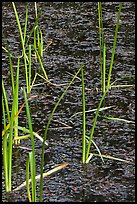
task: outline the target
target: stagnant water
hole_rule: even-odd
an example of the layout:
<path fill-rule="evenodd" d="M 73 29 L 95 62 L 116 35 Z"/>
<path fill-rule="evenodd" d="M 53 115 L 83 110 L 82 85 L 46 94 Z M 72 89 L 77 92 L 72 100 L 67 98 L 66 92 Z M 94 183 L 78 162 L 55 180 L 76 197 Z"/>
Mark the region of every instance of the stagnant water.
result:
<path fill-rule="evenodd" d="M 135 91 L 134 87 L 124 88 L 115 88 L 110 91 L 105 100 L 104 106 L 113 106 L 113 107 L 100 113 L 93 138 L 103 154 L 112 156 L 132 161 L 132 164 L 122 162 L 109 159 L 104 159 L 105 163 L 103 164 L 100 158 L 93 157 L 92 162 L 87 165 L 85 169 L 82 167 L 81 156 L 82 115 L 78 114 L 72 118 L 71 116 L 76 113 L 82 110 L 81 91 L 81 81 L 77 78 L 61 102 L 55 113 L 48 133 L 47 140 L 49 144 L 49 148 L 45 153 L 45 160 L 44 171 L 47 171 L 59 164 L 65 162 L 69 162 L 68 166 L 44 179 L 43 188 L 43 201 L 56 202 L 131 202 L 135 201 L 135 169 L 134 165 L 135 153 L 135 124 L 119 121 L 109 121 L 102 118 L 103 115 L 126 119 L 131 121 L 135 121 Z M 44 53 L 43 64 L 47 72 L 49 78 L 55 83 L 68 83 L 72 78 L 70 74 L 75 74 L 81 64 L 85 65 L 86 109 L 89 110 L 96 108 L 101 97 L 100 84 L 99 57 L 99 42 L 97 4 L 96 2 L 38 2 L 38 10 L 42 9 L 39 21 L 40 26 L 43 32 L 44 42 L 45 47 L 49 39 L 54 41 Z M 121 14 L 115 59 L 112 76 L 112 82 L 117 80 L 115 84 L 134 84 L 135 80 L 135 4 L 132 2 L 123 2 Z M 39 96 L 30 102 L 33 127 L 34 131 L 41 130 L 39 134 L 43 136 L 45 124 L 46 124 L 50 113 L 62 92 L 61 89 L 50 86 L 44 83 L 43 79 L 39 78 L 35 81 L 41 85 L 33 87 L 32 94 Z M 2 30 L 8 41 L 10 49 L 15 56 L 21 54 L 21 45 L 16 22 L 11 2 L 2 2 Z M 103 20 L 105 31 L 105 38 L 107 45 L 107 68 L 110 60 L 118 8 L 118 3 L 114 2 L 112 3 L 103 3 Z M 19 148 L 13 150 L 13 189 L 25 181 L 25 176 L 26 160 L 29 150 Z M 27 201 L 27 192 L 25 187 L 18 191 L 6 193 L 4 181 L 2 173 L 2 201 L 23 202 Z M 16 5 L 22 25 L 24 25 L 25 17 L 25 5 L 29 4 L 29 16 L 28 31 L 33 27 L 35 15 L 34 2 L 28 3 L 16 2 Z M 11 87 L 9 67 L 9 62 L 7 54 L 3 50 L 2 59 L 2 73 L 10 102 L 11 100 Z M 41 141 L 35 139 L 37 174 L 40 174 Z M 20 70 L 21 75 L 20 80 L 19 104 L 22 105 L 23 95 L 21 89 L 25 84 L 23 66 Z M 19 125 L 27 127 L 27 121 L 24 108 L 19 117 Z M 87 113 L 87 129 L 88 135 L 92 126 L 94 113 Z M 21 140 L 21 146 L 31 148 L 31 143 L 29 139 Z M 41 69 L 34 62 L 33 67 L 33 75 L 37 72 L 42 73 Z M 71 127 L 67 128 L 58 121 L 61 121 Z M 39 181 L 37 184 L 37 196 L 39 193 Z M 94 146 L 92 146 L 92 151 L 96 152 Z M 5 41 L 2 37 L 3 47 Z M 60 126 L 61 128 L 53 129 Z M 17 64 L 16 60 L 13 64 Z"/>

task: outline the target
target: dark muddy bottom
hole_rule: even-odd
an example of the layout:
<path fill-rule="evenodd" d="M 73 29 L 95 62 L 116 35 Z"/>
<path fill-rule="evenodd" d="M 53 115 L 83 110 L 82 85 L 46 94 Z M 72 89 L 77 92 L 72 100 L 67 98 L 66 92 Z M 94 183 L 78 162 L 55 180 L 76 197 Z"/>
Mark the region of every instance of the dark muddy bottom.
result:
<path fill-rule="evenodd" d="M 43 185 L 43 201 L 52 202 L 135 202 L 135 124 L 119 121 L 109 121 L 103 118 L 104 115 L 134 121 L 135 119 L 135 87 L 119 88 L 112 89 L 107 96 L 103 105 L 104 107 L 111 106 L 113 107 L 100 113 L 93 138 L 103 154 L 131 161 L 131 163 L 126 163 L 110 159 L 104 159 L 104 165 L 99 157 L 93 156 L 92 161 L 85 167 L 82 166 L 82 143 L 81 139 L 82 131 L 82 115 L 78 114 L 72 117 L 75 113 L 82 111 L 81 90 L 81 81 L 77 78 L 61 102 L 55 113 L 48 132 L 47 141 L 49 146 L 45 153 L 45 159 L 44 172 L 48 171 L 56 166 L 65 162 L 70 163 L 67 167 L 45 178 Z M 55 83 L 68 83 L 72 78 L 70 74 L 75 74 L 81 64 L 85 64 L 86 110 L 96 109 L 100 99 L 101 99 L 99 61 L 99 44 L 97 14 L 97 3 L 91 2 L 48 2 L 46 3 L 38 3 L 38 8 L 42 8 L 42 14 L 39 21 L 43 32 L 45 43 L 50 37 L 54 42 L 44 55 L 43 62 L 49 78 Z M 121 20 L 118 37 L 115 61 L 112 74 L 112 82 L 118 79 L 117 84 L 135 84 L 135 49 L 134 45 L 135 35 L 135 6 L 133 2 L 124 2 L 121 14 Z M 53 87 L 44 84 L 42 78 L 36 81 L 43 84 L 33 88 L 32 95 L 38 96 L 35 100 L 31 100 L 30 105 L 34 132 L 40 130 L 39 134 L 43 136 L 48 117 L 62 92 L 60 88 Z M 3 31 L 6 35 L 11 50 L 17 55 L 20 51 L 20 45 L 17 27 L 11 3 L 6 1 L 2 7 L 3 18 L 2 19 Z M 21 147 L 14 149 L 13 158 L 13 190 L 25 181 L 25 176 L 26 160 L 29 150 L 22 149 L 22 147 L 31 148 L 31 141 L 28 139 L 21 141 Z M 106 28 L 108 60 L 110 57 L 113 40 L 113 32 L 115 28 L 116 13 L 117 15 L 118 3 L 103 3 L 104 15 L 104 27 Z M 2 202 L 27 202 L 27 191 L 25 187 L 18 191 L 13 191 L 6 194 L 3 173 L 2 176 Z M 10 98 L 10 92 L 11 88 L 8 67 L 9 66 L 7 54 L 3 52 L 2 61 L 2 66 L 3 78 Z M 35 138 L 37 176 L 40 172 L 41 147 L 43 143 Z M 87 128 L 88 136 L 93 123 L 94 113 L 92 112 L 87 114 Z M 18 11 L 21 15 L 22 22 L 25 18 L 25 7 L 26 3 L 16 3 Z M 19 117 L 19 125 L 27 127 L 26 113 L 24 108 Z M 29 3 L 29 8 L 30 22 L 34 22 L 34 3 Z M 22 76 L 20 80 L 20 88 L 25 85 L 23 69 L 21 70 Z M 42 74 L 40 68 L 34 65 L 33 71 Z M 19 97 L 19 104 L 22 105 L 23 95 L 20 90 Z M 39 198 L 39 182 L 37 182 L 37 201 Z M 91 151 L 97 153 L 96 148 L 92 145 Z M 9 21 L 12 17 L 14 21 Z"/>

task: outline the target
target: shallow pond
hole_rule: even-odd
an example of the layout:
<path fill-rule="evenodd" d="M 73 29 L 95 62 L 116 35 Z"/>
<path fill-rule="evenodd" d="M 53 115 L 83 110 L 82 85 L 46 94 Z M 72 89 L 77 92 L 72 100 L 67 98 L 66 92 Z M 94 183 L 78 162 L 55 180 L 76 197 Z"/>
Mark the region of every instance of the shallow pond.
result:
<path fill-rule="evenodd" d="M 110 121 L 102 118 L 103 115 L 126 119 L 126 120 L 135 121 L 135 91 L 134 87 L 112 89 L 106 97 L 104 106 L 113 106 L 113 107 L 100 113 L 93 138 L 103 154 L 112 156 L 131 161 L 132 164 L 122 162 L 110 159 L 104 159 L 105 163 L 104 165 L 99 157 L 93 157 L 91 161 L 84 169 L 81 162 L 82 152 L 81 136 L 82 134 L 82 114 L 73 115 L 76 113 L 82 111 L 81 88 L 81 81 L 77 78 L 61 102 L 55 113 L 48 133 L 47 140 L 49 147 L 45 153 L 45 162 L 44 171 L 47 171 L 59 164 L 65 162 L 69 162 L 68 166 L 44 179 L 43 188 L 43 201 L 56 202 L 131 202 L 135 201 L 135 169 L 134 165 L 135 155 L 135 124 L 119 121 Z M 96 109 L 101 98 L 99 61 L 100 57 L 98 23 L 97 3 L 93 2 L 37 2 L 38 9 L 41 9 L 41 15 L 39 21 L 40 26 L 43 32 L 44 42 L 45 47 L 49 39 L 54 41 L 44 53 L 43 64 L 47 72 L 49 79 L 55 83 L 63 83 L 67 84 L 72 78 L 71 74 L 75 74 L 81 64 L 85 65 L 85 78 L 86 110 Z M 112 82 L 116 80 L 116 84 L 135 84 L 135 4 L 132 2 L 123 2 L 117 44 L 115 59 L 112 75 Z M 62 92 L 61 88 L 56 88 L 46 84 L 41 78 L 37 78 L 37 85 L 32 90 L 32 95 L 38 96 L 35 100 L 31 100 L 30 105 L 34 132 L 40 130 L 40 135 L 44 135 L 44 129 L 53 108 Z M 2 30 L 8 41 L 10 49 L 15 56 L 21 54 L 21 47 L 19 35 L 15 18 L 11 2 L 3 2 L 2 7 Z M 117 15 L 118 3 L 115 2 L 111 3 L 103 3 L 103 19 L 105 31 L 105 37 L 107 44 L 107 66 L 109 66 L 113 42 L 113 37 Z M 29 150 L 15 147 L 13 155 L 13 189 L 25 181 L 25 176 L 26 160 Z M 2 202 L 23 202 L 27 201 L 27 192 L 25 188 L 15 192 L 5 193 L 5 186 L 3 176 L 2 179 Z M 29 4 L 29 30 L 33 26 L 35 15 L 34 2 L 28 3 L 16 2 L 17 11 L 18 11 L 21 23 L 23 24 L 25 19 L 25 5 Z M 9 62 L 7 54 L 3 51 L 2 56 L 2 74 L 8 94 L 11 101 L 11 90 L 9 66 Z M 41 142 L 37 139 L 35 139 L 36 148 L 37 174 L 40 174 Z M 21 87 L 25 86 L 24 72 L 22 67 L 20 81 L 19 104 L 22 105 L 23 95 L 21 91 Z M 27 121 L 24 108 L 19 117 L 19 125 L 27 127 Z M 94 113 L 87 113 L 87 131 L 89 132 L 93 123 Z M 21 140 L 21 146 L 31 148 L 31 143 L 29 139 Z M 36 72 L 42 73 L 41 69 L 35 63 L 33 69 L 34 75 Z M 37 187 L 37 194 L 39 191 L 39 181 Z M 91 150 L 96 152 L 93 145 Z M 64 126 L 61 122 L 69 126 Z M 3 46 L 4 41 L 2 37 Z"/>

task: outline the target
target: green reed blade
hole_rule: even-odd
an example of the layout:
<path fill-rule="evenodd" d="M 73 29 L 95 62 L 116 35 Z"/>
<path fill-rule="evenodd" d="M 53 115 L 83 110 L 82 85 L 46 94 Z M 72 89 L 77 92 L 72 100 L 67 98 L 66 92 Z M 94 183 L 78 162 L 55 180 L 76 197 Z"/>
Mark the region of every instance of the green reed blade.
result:
<path fill-rule="evenodd" d="M 27 89 L 27 93 L 29 93 L 28 86 L 28 75 L 27 62 L 27 58 L 25 48 L 25 43 L 23 37 L 21 26 L 17 11 L 15 5 L 13 1 L 12 3 L 13 7 L 17 22 L 20 35 L 22 45 L 23 53 L 24 61 L 25 69 L 26 83 Z"/>
<path fill-rule="evenodd" d="M 39 26 L 38 27 L 39 31 L 37 32 L 39 32 L 38 45 L 38 50 L 40 57 L 43 57 L 43 35 L 41 30 Z"/>
<path fill-rule="evenodd" d="M 35 22 L 29 34 L 28 38 L 26 42 L 26 46 L 27 46 L 29 41 L 32 36 L 32 35 L 35 31 L 35 29 L 38 24 L 38 20 L 40 16 L 40 14 L 38 14 L 38 16 L 35 20 Z M 34 39 L 36 39 L 35 37 Z"/>
<path fill-rule="evenodd" d="M 29 179 L 29 164 L 30 162 L 29 161 L 30 155 L 28 155 L 26 163 L 26 183 L 27 191 L 29 202 L 32 202 L 31 196 L 29 182 L 30 184 Z"/>
<path fill-rule="evenodd" d="M 34 165 L 35 165 L 34 161 L 33 152 L 31 152 L 30 151 L 29 156 L 30 169 L 31 175 L 32 189 L 32 202 L 36 202 L 36 182 L 35 175 L 36 177 L 36 172 L 34 171 L 35 167 Z"/>
<path fill-rule="evenodd" d="M 8 171 L 9 177 L 8 175 L 9 183 L 8 191 L 11 191 L 11 186 L 12 170 L 12 150 L 13 134 L 13 130 L 14 124 L 13 126 L 14 120 L 14 116 L 16 105 L 16 90 L 15 92 L 12 105 L 11 118 L 10 122 L 9 135 L 8 142 L 9 140 L 8 147 Z"/>
<path fill-rule="evenodd" d="M 102 78 L 103 78 L 102 82 L 102 86 L 103 94 L 105 92 L 106 88 L 105 82 L 106 78 L 105 80 L 106 70 L 106 46 L 104 42 L 103 51 L 103 67 Z"/>
<path fill-rule="evenodd" d="M 10 121 L 10 114 L 9 109 L 7 96 L 6 91 L 4 85 L 3 78 L 2 81 L 2 91 L 4 99 L 5 109 L 6 107 L 6 112 L 8 117 L 8 121 Z"/>
<path fill-rule="evenodd" d="M 100 47 L 100 65 L 101 79 L 101 87 L 103 87 L 103 53 L 104 39 L 103 23 L 102 20 L 102 6 L 101 2 L 98 2 L 98 17 L 99 29 L 99 33 Z"/>
<path fill-rule="evenodd" d="M 94 131 L 96 124 L 99 112 L 100 109 L 102 104 L 107 92 L 108 92 L 108 88 L 104 93 L 100 101 L 95 115 L 92 128 L 91 127 L 91 132 L 90 133 L 88 145 L 87 150 L 86 157 L 86 161 L 88 159 L 89 155 L 92 142 L 92 138 L 93 138 Z"/>
<path fill-rule="evenodd" d="M 44 68 L 42 63 L 41 58 L 37 50 L 34 48 L 35 51 L 38 59 L 43 72 L 47 81 L 48 81 L 48 77 L 46 72 Z"/>
<path fill-rule="evenodd" d="M 44 144 L 46 140 L 48 129 L 54 113 L 58 106 L 60 102 L 64 96 L 71 85 L 74 81 L 77 76 L 81 70 L 83 66 L 82 64 L 79 69 L 72 79 L 70 83 L 69 83 L 64 91 L 58 100 L 53 109 L 51 114 L 50 115 L 46 126 L 44 135 L 42 148 L 41 161 L 41 170 L 40 185 L 40 202 L 42 202 L 42 198 L 43 184 L 43 174 L 44 158 L 44 154 L 45 146 Z"/>
<path fill-rule="evenodd" d="M 36 33 L 37 25 L 34 30 L 34 50 L 38 49 L 37 48 L 37 37 Z"/>
<path fill-rule="evenodd" d="M 9 156 L 8 152 L 7 139 L 7 134 L 5 134 L 3 138 L 3 158 L 4 172 L 5 184 L 6 192 L 10 191 L 9 186 L 9 174 L 8 169 L 9 167 L 8 165 L 9 161 L 8 163 L 9 159 L 8 156 Z"/>
<path fill-rule="evenodd" d="M 19 70 L 20 62 L 20 58 L 18 58 L 18 64 L 16 74 L 16 83 L 14 96 L 15 98 L 15 102 L 14 107 L 15 105 L 14 112 L 15 110 L 14 115 L 18 112 L 18 96 L 19 82 Z M 14 121 L 14 140 L 15 138 L 16 139 L 17 136 L 18 138 L 18 117 L 16 117 L 16 119 Z M 17 141 L 15 140 L 15 143 L 17 144 Z M 19 139 L 18 142 L 19 144 Z"/>
<path fill-rule="evenodd" d="M 28 3 L 26 6 L 26 16 L 25 20 L 24 33 L 24 43 L 25 45 L 26 35 L 27 28 L 28 16 Z"/>
<path fill-rule="evenodd" d="M 8 175 L 8 158 L 7 143 L 7 134 L 5 134 L 3 140 L 3 146 L 2 144 L 3 150 L 3 160 L 4 172 L 5 186 L 7 192 L 8 190 L 8 180 L 9 182 Z M 5 114 L 4 101 L 2 96 L 2 113 L 3 117 L 4 129 L 6 128 L 6 119 Z"/>
<path fill-rule="evenodd" d="M 32 169 L 31 167 L 31 170 L 32 182 L 33 180 L 32 185 L 32 202 L 35 202 L 36 200 L 36 182 L 35 178 L 36 174 L 36 168 L 35 153 L 35 145 L 33 133 L 31 118 L 29 107 L 27 96 L 25 89 L 24 87 L 23 92 L 24 90 L 24 96 L 26 107 L 26 113 L 27 115 L 29 128 L 31 137 L 32 152 L 32 156 L 31 160 L 33 167 Z"/>
<path fill-rule="evenodd" d="M 31 90 L 31 45 L 29 45 L 29 67 L 28 80 L 28 91 L 30 94 Z"/>
<path fill-rule="evenodd" d="M 86 160 L 86 119 L 85 104 L 85 95 L 84 80 L 84 75 L 83 68 L 81 69 L 82 81 L 82 98 L 83 112 L 83 127 L 82 142 L 82 163 L 84 164 Z"/>
<path fill-rule="evenodd" d="M 30 130 L 24 127 L 18 126 L 18 129 L 22 131 L 24 132 L 22 133 L 29 133 L 29 136 L 26 137 L 24 136 L 17 137 L 16 139 L 21 138 L 19 139 L 23 138 L 21 139 L 30 137 Z M 43 142 L 43 138 L 39 135 L 38 134 L 38 133 L 33 131 L 33 135 L 38 138 L 41 142 Z M 45 140 L 45 145 L 49 146 L 48 145 L 48 144 Z"/>
<path fill-rule="evenodd" d="M 14 92 L 14 73 L 13 75 L 14 72 L 12 66 L 13 68 L 12 63 L 12 57 L 13 57 L 10 51 L 8 43 L 6 38 L 4 34 L 3 33 L 4 37 L 4 41 L 6 45 L 6 50 L 8 54 L 10 64 L 9 62 L 10 66 L 10 70 L 11 78 L 12 92 L 13 94 Z"/>
<path fill-rule="evenodd" d="M 110 82 L 112 70 L 114 58 L 116 46 L 117 37 L 119 24 L 121 10 L 122 8 L 122 2 L 120 2 L 119 5 L 119 9 L 118 13 L 116 26 L 115 31 L 114 39 L 112 53 L 110 65 L 108 77 L 107 88 L 111 87 L 110 86 Z"/>
<path fill-rule="evenodd" d="M 6 129 L 6 116 L 4 104 L 3 94 L 2 97 L 2 115 L 3 119 L 2 117 L 3 121 L 3 127 L 4 125 L 3 129 Z"/>

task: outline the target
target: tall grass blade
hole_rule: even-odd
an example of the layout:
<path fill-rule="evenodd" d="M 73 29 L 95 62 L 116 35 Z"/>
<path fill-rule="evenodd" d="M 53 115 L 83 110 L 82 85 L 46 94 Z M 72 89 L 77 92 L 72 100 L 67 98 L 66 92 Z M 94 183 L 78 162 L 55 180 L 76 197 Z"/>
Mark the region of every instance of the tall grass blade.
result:
<path fill-rule="evenodd" d="M 26 35 L 27 28 L 28 16 L 28 3 L 26 6 L 26 16 L 25 20 L 24 33 L 24 43 L 25 45 Z"/>
<path fill-rule="evenodd" d="M 83 66 L 82 64 L 79 69 L 76 74 L 75 74 L 73 78 L 64 91 L 55 105 L 55 106 L 52 111 L 52 112 L 49 117 L 45 130 L 43 142 L 42 149 L 41 164 L 41 170 L 40 185 L 40 202 L 42 202 L 42 198 L 43 186 L 43 174 L 44 158 L 44 154 L 45 146 L 44 144 L 46 140 L 48 129 L 54 113 L 58 106 L 60 102 L 64 96 L 71 85 L 72 84 L 79 73 Z"/>
<path fill-rule="evenodd" d="M 112 70 L 114 58 L 116 46 L 117 37 L 119 24 L 121 10 L 122 8 L 122 2 L 120 2 L 119 5 L 119 9 L 118 13 L 116 26 L 115 31 L 114 39 L 112 53 L 110 65 L 108 77 L 107 88 L 111 87 L 110 86 L 110 82 Z"/>
<path fill-rule="evenodd" d="M 101 78 L 101 82 L 102 92 L 103 90 L 103 53 L 104 39 L 103 23 L 102 20 L 102 6 L 101 2 L 98 2 L 98 17 L 99 29 L 99 33 L 100 47 L 100 66 Z"/>
<path fill-rule="evenodd" d="M 86 160 L 86 119 L 85 104 L 85 95 L 84 80 L 84 75 L 83 68 L 81 69 L 82 79 L 82 98 L 83 112 L 83 127 L 82 142 L 82 163 L 84 164 Z"/>
<path fill-rule="evenodd" d="M 6 91 L 4 85 L 3 78 L 2 80 L 2 86 L 3 100 L 4 100 L 3 103 L 5 104 L 6 112 L 8 117 L 8 121 L 10 121 L 10 114 L 9 109 L 7 96 Z M 5 121 L 5 120 L 4 119 L 4 121 Z M 4 129 L 5 129 L 5 128 L 4 127 Z"/>
<path fill-rule="evenodd" d="M 27 96 L 25 89 L 23 89 L 24 93 L 25 102 L 26 106 L 26 113 L 27 115 L 29 128 L 31 136 L 32 153 L 31 160 L 31 164 L 32 166 L 33 164 L 33 168 L 31 165 L 31 171 L 32 185 L 32 202 L 35 202 L 36 200 L 36 182 L 35 178 L 36 174 L 36 168 L 35 153 L 35 145 L 33 133 L 31 118 L 30 113 L 28 101 Z"/>
<path fill-rule="evenodd" d="M 18 15 L 14 2 L 12 2 L 13 7 L 17 22 L 20 35 L 21 39 L 22 47 L 23 51 L 24 63 L 25 67 L 25 71 L 26 81 L 27 93 L 29 93 L 28 86 L 28 77 L 27 62 L 27 58 L 25 48 L 25 43 L 23 37 L 21 26 Z"/>
<path fill-rule="evenodd" d="M 31 90 L 31 45 L 29 45 L 29 67 L 28 80 L 28 91 L 30 94 Z"/>
<path fill-rule="evenodd" d="M 15 102 L 14 106 L 15 104 L 15 108 L 14 111 L 15 109 L 14 115 L 15 115 L 17 111 L 18 113 L 18 96 L 19 82 L 19 70 L 20 62 L 20 58 L 18 58 L 18 64 L 16 74 L 16 82 L 15 93 L 13 93 L 15 98 Z M 16 117 L 15 121 L 13 118 L 14 124 L 14 140 L 17 136 L 18 138 L 18 117 Z M 15 144 L 17 144 L 17 142 L 15 139 Z M 20 142 L 18 139 L 18 144 Z"/>
<path fill-rule="evenodd" d="M 105 85 L 106 81 L 106 77 L 105 79 L 106 71 L 106 46 L 104 42 L 103 51 L 103 71 L 102 75 L 103 81 L 102 79 L 102 84 L 103 94 L 105 92 L 106 88 L 106 83 Z"/>
<path fill-rule="evenodd" d="M 109 91 L 107 90 L 106 90 L 103 95 L 100 101 L 95 115 L 92 128 L 91 127 L 91 132 L 90 133 L 88 145 L 86 155 L 86 159 L 87 161 L 90 151 L 91 145 L 94 132 L 94 131 L 96 124 L 99 112 L 100 109 L 102 104 L 107 92 Z"/>
<path fill-rule="evenodd" d="M 8 191 L 8 180 L 9 182 L 8 175 L 8 157 L 7 142 L 7 135 L 6 133 L 3 139 L 3 147 L 2 145 L 3 149 L 3 161 L 4 171 L 5 185 L 6 191 Z M 5 114 L 4 101 L 2 96 L 2 110 L 3 116 L 4 130 L 6 127 L 6 118 Z"/>
<path fill-rule="evenodd" d="M 30 162 L 29 159 L 29 155 L 28 155 L 26 163 L 26 183 L 27 191 L 29 202 L 32 202 L 32 200 L 31 196 L 29 182 L 30 184 L 29 179 L 29 165 L 30 167 L 29 162 Z"/>

